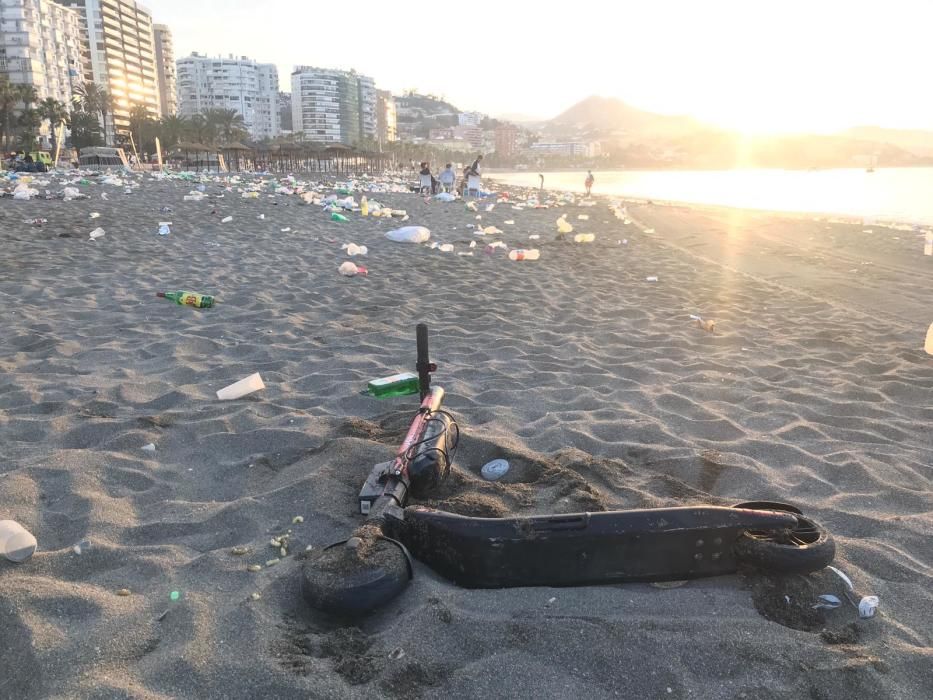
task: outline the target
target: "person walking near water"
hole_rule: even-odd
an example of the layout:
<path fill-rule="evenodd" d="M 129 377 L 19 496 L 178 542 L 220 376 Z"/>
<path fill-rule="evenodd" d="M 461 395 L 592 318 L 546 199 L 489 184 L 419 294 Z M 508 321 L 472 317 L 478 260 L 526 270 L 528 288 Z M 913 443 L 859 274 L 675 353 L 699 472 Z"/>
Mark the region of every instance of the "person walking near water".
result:
<path fill-rule="evenodd" d="M 544 187 L 544 175 L 539 173 L 538 177 L 540 178 L 540 183 L 539 190 L 543 191 Z"/>
<path fill-rule="evenodd" d="M 595 180 L 591 170 L 588 170 L 588 174 L 585 180 L 586 196 L 589 197 L 591 196 L 591 190 Z"/>

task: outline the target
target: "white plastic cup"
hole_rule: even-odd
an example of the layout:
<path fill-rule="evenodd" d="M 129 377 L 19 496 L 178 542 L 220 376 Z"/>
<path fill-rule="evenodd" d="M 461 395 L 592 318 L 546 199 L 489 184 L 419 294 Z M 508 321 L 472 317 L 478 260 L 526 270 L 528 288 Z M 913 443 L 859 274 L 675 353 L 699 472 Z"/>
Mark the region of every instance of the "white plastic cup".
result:
<path fill-rule="evenodd" d="M 18 523 L 11 520 L 1 520 L 0 525 L 0 554 L 13 562 L 20 563 L 30 558 L 37 549 L 37 539 Z"/>
<path fill-rule="evenodd" d="M 255 373 L 235 383 L 221 389 L 216 392 L 218 399 L 223 400 L 234 400 L 265 388 L 264 384 L 259 373 Z"/>

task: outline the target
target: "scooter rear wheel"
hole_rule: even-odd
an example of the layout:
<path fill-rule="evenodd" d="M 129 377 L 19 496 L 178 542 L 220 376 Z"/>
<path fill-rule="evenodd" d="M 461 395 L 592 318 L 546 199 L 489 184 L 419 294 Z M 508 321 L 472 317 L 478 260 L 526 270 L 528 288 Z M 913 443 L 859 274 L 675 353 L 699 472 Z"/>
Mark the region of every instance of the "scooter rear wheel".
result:
<path fill-rule="evenodd" d="M 759 568 L 787 574 L 797 573 L 804 574 L 820 570 L 832 562 L 835 554 L 835 544 L 831 534 L 816 522 L 803 516 L 799 510 L 786 504 L 766 502 L 749 502 L 739 504 L 733 507 L 761 510 L 775 510 L 794 513 L 797 517 L 797 525 L 790 530 L 767 531 L 746 531 L 735 541 L 734 552 L 739 561 Z"/>

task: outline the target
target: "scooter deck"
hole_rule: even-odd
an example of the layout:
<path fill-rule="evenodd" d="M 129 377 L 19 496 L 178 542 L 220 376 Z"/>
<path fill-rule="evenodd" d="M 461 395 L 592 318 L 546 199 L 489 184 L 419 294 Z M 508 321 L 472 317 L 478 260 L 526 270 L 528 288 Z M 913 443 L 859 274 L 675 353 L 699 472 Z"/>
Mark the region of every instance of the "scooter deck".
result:
<path fill-rule="evenodd" d="M 569 586 L 623 582 L 677 580 L 721 575 L 734 572 L 738 566 L 732 545 L 745 530 L 777 530 L 793 528 L 797 519 L 792 513 L 709 506 L 507 518 L 484 518 L 468 517 L 422 507 L 407 507 L 403 519 L 394 517 L 386 519 L 387 532 L 404 543 L 414 556 L 443 576 L 468 588 L 494 588 L 523 586 Z"/>

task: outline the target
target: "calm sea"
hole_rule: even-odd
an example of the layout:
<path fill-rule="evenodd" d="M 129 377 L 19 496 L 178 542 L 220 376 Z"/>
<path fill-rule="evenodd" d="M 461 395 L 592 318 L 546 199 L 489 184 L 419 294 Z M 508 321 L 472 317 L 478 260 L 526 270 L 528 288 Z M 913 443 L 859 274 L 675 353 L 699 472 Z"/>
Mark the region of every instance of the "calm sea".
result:
<path fill-rule="evenodd" d="M 679 171 L 594 171 L 596 182 L 593 193 L 638 198 L 729 206 L 749 209 L 841 215 L 917 224 L 933 224 L 933 168 L 880 168 L 871 173 L 863 169 L 834 169 L 807 171 L 777 170 Z M 544 172 L 546 189 L 583 191 L 586 171 L 574 172 Z M 522 172 L 490 173 L 490 177 L 515 185 L 538 187 L 538 171 Z"/>

